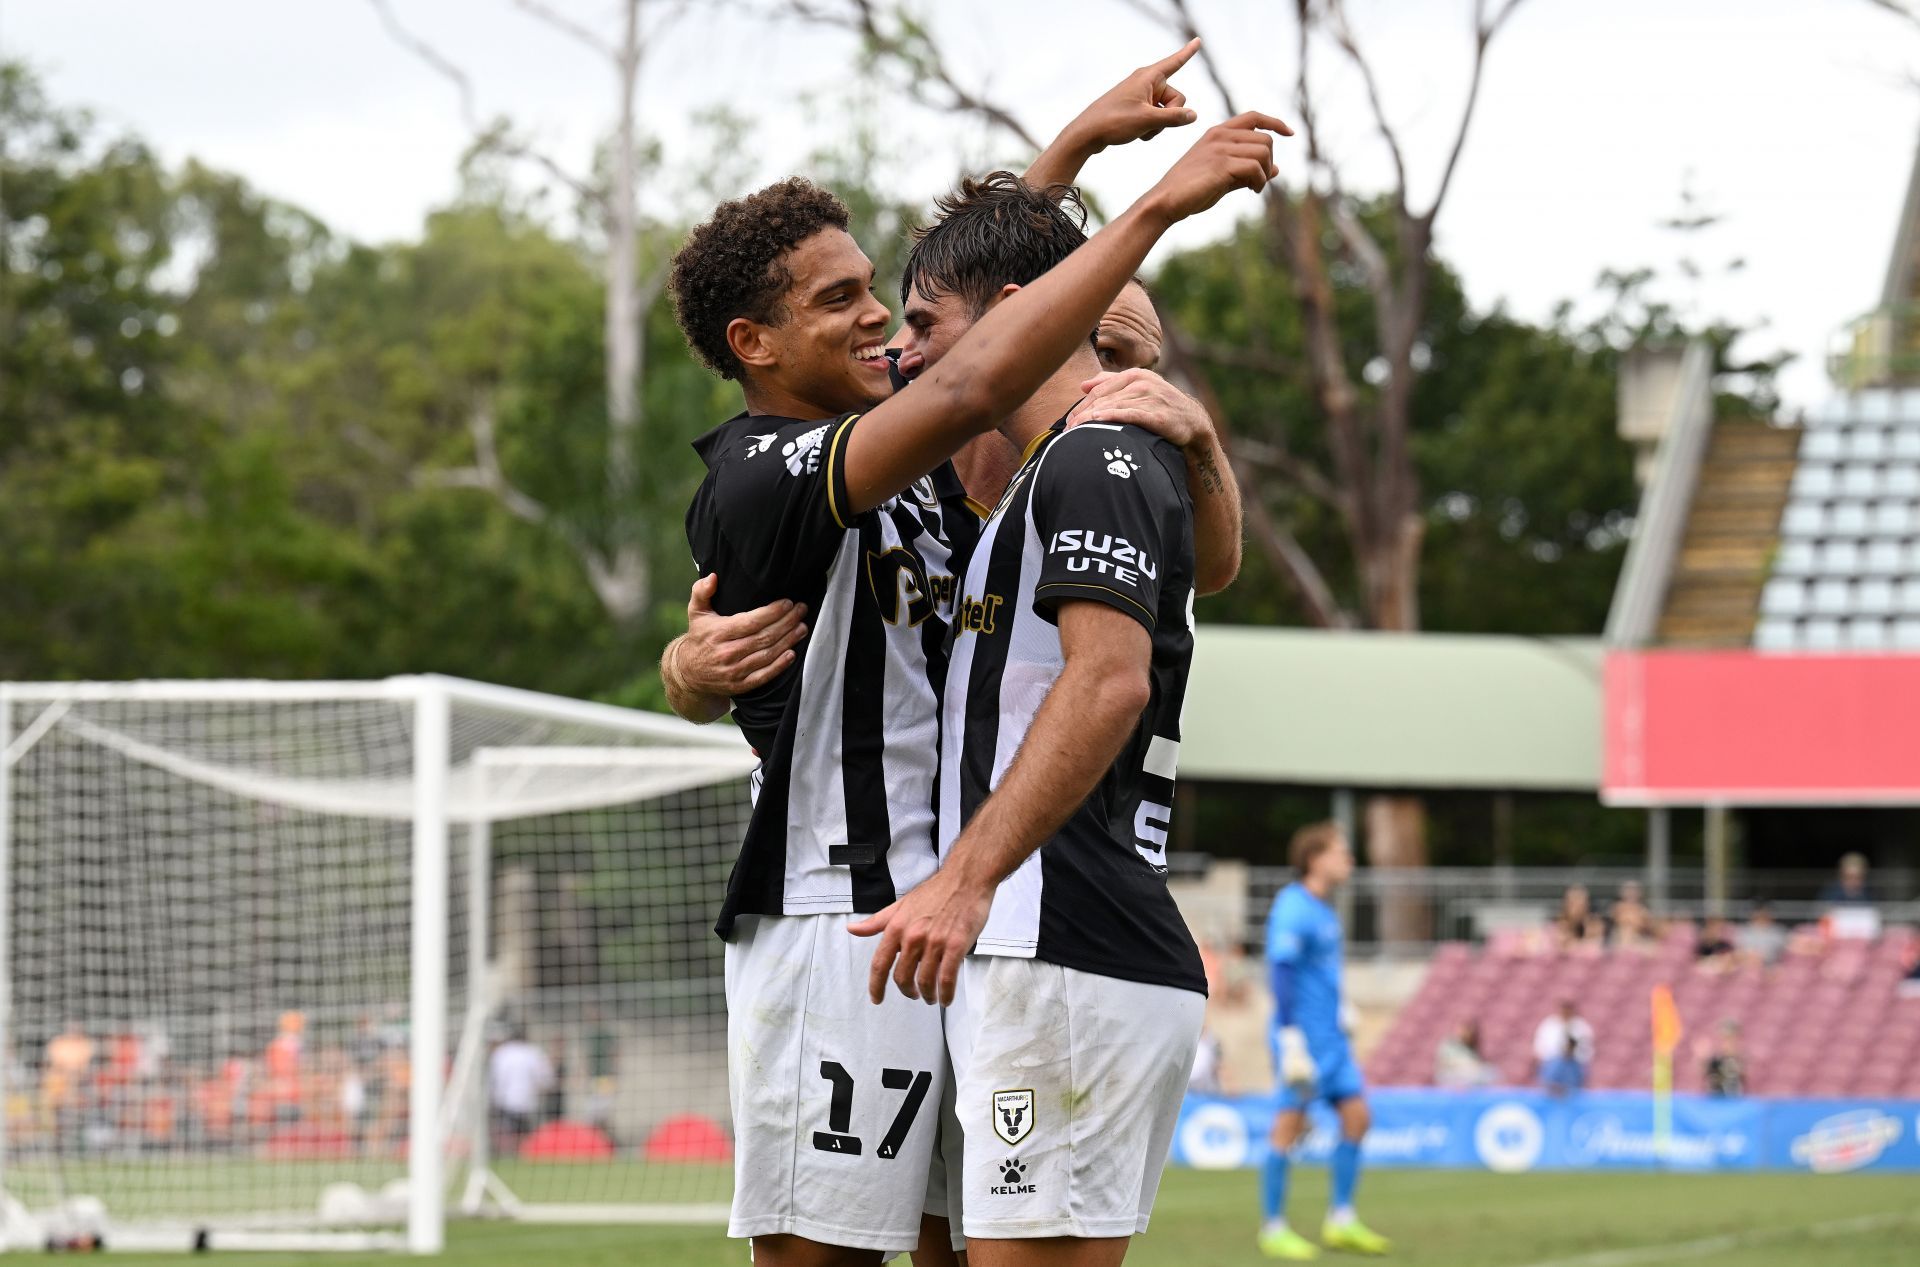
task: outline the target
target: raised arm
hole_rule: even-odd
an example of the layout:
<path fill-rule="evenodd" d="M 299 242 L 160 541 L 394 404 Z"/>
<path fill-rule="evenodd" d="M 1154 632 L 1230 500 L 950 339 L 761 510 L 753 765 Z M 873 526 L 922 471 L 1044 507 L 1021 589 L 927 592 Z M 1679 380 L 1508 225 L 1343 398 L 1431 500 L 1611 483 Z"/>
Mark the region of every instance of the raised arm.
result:
<path fill-rule="evenodd" d="M 881 504 L 959 450 L 968 440 L 987 431 L 1032 394 L 1078 348 L 1161 235 L 1176 222 L 1213 205 L 1232 188 L 1260 189 L 1278 173 L 1272 159 L 1272 136 L 1292 134 L 1285 122 L 1251 111 L 1210 129 L 1147 194 L 1052 270 L 989 310 L 933 368 L 917 377 L 914 390 L 896 394 L 847 431 L 843 449 L 828 456 L 843 463 L 848 507 L 834 510 L 843 519 Z"/>
<path fill-rule="evenodd" d="M 945 1005 L 952 1001 L 959 966 L 985 924 L 997 885 L 1052 836 L 1090 795 L 1121 752 L 1151 696 L 1151 635 L 1143 624 L 1114 607 L 1098 601 L 1068 601 L 1057 608 L 1064 664 L 1004 777 L 958 837 L 941 868 L 898 903 L 848 927 L 856 935 L 881 932 L 869 979 L 870 998 L 879 1003 L 890 975 L 905 995 Z"/>
<path fill-rule="evenodd" d="M 1022 179 L 1041 190 L 1053 185 L 1073 185 L 1088 159 L 1108 147 L 1151 138 L 1165 128 L 1192 123 L 1198 115 L 1186 106 L 1185 95 L 1169 84 L 1169 77 L 1188 62 L 1201 45 L 1197 37 L 1172 55 L 1135 70 L 1089 105 L 1064 128 L 1028 168 Z"/>

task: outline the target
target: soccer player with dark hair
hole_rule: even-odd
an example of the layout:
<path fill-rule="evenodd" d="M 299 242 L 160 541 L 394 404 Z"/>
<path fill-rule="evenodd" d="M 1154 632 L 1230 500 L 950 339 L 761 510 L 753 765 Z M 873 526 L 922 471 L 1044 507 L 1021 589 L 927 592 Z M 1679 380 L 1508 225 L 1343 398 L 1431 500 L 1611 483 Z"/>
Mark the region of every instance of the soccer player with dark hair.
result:
<path fill-rule="evenodd" d="M 981 533 L 964 572 L 942 705 L 939 810 L 942 867 L 907 895 L 849 931 L 876 936 L 868 995 L 887 1007 L 906 997 L 944 1004 L 963 1149 L 958 1181 L 946 1184 L 971 1252 L 983 1263 L 1120 1262 L 1132 1236 L 1146 1228 L 1199 1037 L 1206 985 L 1198 951 L 1166 886 L 1166 848 L 1188 666 L 1195 578 L 1194 511 L 1181 452 L 1142 427 L 1099 421 L 1065 426 L 1099 362 L 1086 342 L 999 426 L 1022 462 Z M 906 266 L 902 373 L 945 373 L 978 332 L 1031 289 L 1025 280 L 1080 233 L 1058 199 L 998 173 L 941 200 L 939 220 L 918 237 Z"/>
<path fill-rule="evenodd" d="M 1355 861 L 1342 829 L 1331 821 L 1300 827 L 1290 842 L 1290 860 L 1296 879 L 1276 896 L 1267 922 L 1266 951 L 1274 994 L 1273 1047 L 1276 1070 L 1282 1089 L 1262 1178 L 1263 1221 L 1258 1240 L 1262 1253 L 1279 1259 L 1304 1260 L 1318 1257 L 1318 1247 L 1290 1228 L 1284 1216 L 1291 1150 L 1306 1135 L 1306 1107 L 1315 1099 L 1327 1102 L 1338 1116 L 1341 1136 L 1332 1156 L 1332 1192 L 1321 1240 L 1329 1248 L 1364 1254 L 1385 1254 L 1390 1243 L 1358 1221 L 1354 1208 L 1363 1140 L 1371 1124 L 1361 1073 L 1351 1051 L 1343 1018 L 1341 979 L 1343 937 L 1340 919 L 1329 903 L 1333 891 L 1350 877 Z"/>
<path fill-rule="evenodd" d="M 918 1244 L 946 1057 L 940 1015 L 910 1005 L 873 1009 L 859 997 L 866 955 L 844 931 L 855 915 L 879 910 L 933 871 L 932 787 L 954 554 L 978 528 L 948 458 L 1007 414 L 1073 354 L 1161 232 L 1237 187 L 1259 188 L 1272 173 L 1269 118 L 1248 115 L 1212 130 L 1132 208 L 987 318 L 911 390 L 893 394 L 883 344 L 889 313 L 871 294 L 872 266 L 847 234 L 844 208 L 805 181 L 789 181 L 720 208 L 675 257 L 670 286 L 687 341 L 715 372 L 741 382 L 748 409 L 697 442 L 710 470 L 687 514 L 688 539 L 701 572 L 715 574 L 714 608 L 729 613 L 788 599 L 816 614 L 793 663 L 761 687 L 733 700 L 735 716 L 762 759 L 753 779 L 755 806 L 716 927 L 726 941 L 730 1068 L 737 1174 L 731 1235 L 752 1237 L 757 1264 L 868 1262 Z"/>

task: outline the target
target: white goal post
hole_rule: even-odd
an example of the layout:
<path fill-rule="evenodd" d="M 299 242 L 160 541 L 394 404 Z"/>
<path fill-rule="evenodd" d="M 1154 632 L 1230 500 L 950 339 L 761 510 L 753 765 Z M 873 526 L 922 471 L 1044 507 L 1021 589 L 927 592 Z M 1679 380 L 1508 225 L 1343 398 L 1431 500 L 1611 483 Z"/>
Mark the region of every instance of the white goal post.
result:
<path fill-rule="evenodd" d="M 442 1248 L 449 1192 L 466 1213 L 582 1222 L 706 1218 L 725 1213 L 728 1141 L 719 950 L 708 925 L 744 826 L 753 756 L 737 733 L 643 712 L 433 675 L 363 682 L 0 683 L 0 1249 L 104 1241 L 106 1248 L 390 1248 L 430 1254 Z"/>

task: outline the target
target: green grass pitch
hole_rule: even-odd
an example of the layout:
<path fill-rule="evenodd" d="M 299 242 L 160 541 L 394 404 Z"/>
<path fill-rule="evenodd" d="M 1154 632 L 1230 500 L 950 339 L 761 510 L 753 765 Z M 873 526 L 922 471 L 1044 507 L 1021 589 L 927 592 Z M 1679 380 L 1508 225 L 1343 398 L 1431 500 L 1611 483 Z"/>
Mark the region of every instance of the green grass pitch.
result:
<path fill-rule="evenodd" d="M 1390 1262 L 1417 1267 L 1696 1267 L 1913 1267 L 1920 1262 L 1920 1176 L 1681 1175 L 1584 1173 L 1507 1176 L 1457 1171 L 1380 1171 L 1365 1175 L 1360 1204 L 1371 1225 L 1398 1241 Z M 448 1267 L 514 1267 L 550 1263 L 568 1267 L 744 1267 L 745 1246 L 726 1240 L 719 1228 L 631 1228 L 530 1227 L 454 1222 L 449 1229 Z M 1150 1233 L 1136 1240 L 1127 1261 L 1137 1267 L 1229 1267 L 1262 1263 L 1252 1244 L 1256 1187 L 1254 1172 L 1209 1173 L 1178 1170 L 1167 1173 Z M 395 1262 L 393 1256 L 319 1255 L 219 1255 L 222 1267 L 330 1267 Z M 1296 1226 L 1316 1231 L 1325 1199 L 1325 1170 L 1297 1170 L 1291 1210 Z M 181 1264 L 182 1258 L 114 1256 L 113 1264 Z"/>

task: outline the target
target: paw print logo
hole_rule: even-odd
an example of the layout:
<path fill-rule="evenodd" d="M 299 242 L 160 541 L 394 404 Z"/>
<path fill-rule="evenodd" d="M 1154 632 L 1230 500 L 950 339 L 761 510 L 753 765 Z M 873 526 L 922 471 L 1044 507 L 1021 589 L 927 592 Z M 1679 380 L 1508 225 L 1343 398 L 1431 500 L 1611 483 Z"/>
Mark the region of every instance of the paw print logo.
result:
<path fill-rule="evenodd" d="M 1008 1184 L 1018 1183 L 1023 1178 L 1027 1168 L 1026 1164 L 1014 1158 L 1010 1158 L 1003 1161 L 1000 1165 L 1002 1172 L 1003 1181 Z"/>
<path fill-rule="evenodd" d="M 1129 453 L 1117 450 L 1103 450 L 1103 455 L 1107 460 L 1106 468 L 1110 474 L 1123 479 L 1131 477 L 1132 472 L 1140 468 Z"/>

